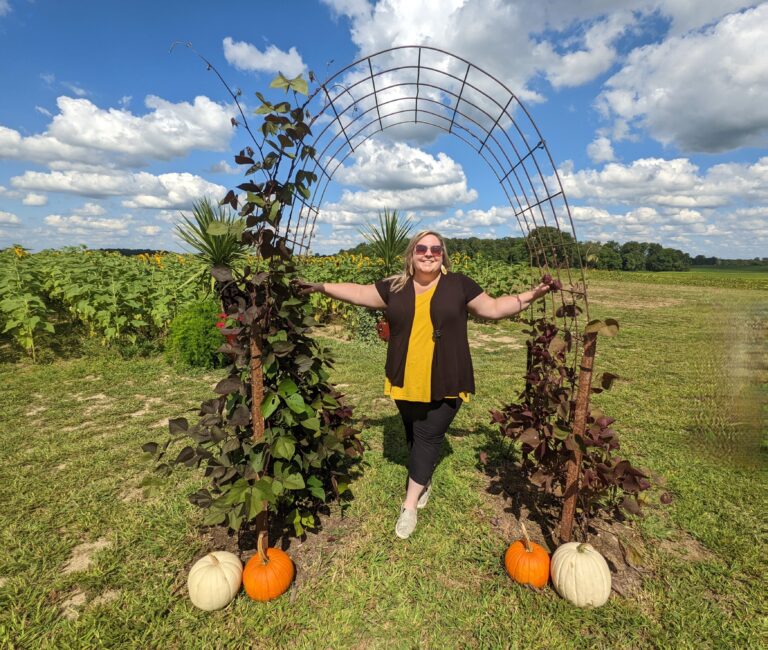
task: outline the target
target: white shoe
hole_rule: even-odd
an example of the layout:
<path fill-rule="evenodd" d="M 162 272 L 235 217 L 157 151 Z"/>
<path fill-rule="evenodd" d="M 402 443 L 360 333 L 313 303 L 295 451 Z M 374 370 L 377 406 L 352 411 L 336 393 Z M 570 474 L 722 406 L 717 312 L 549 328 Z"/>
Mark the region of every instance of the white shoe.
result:
<path fill-rule="evenodd" d="M 427 504 L 429 500 L 431 492 L 432 485 L 430 480 L 426 488 L 419 498 L 417 504 L 417 508 L 420 509 L 424 508 Z"/>
<path fill-rule="evenodd" d="M 408 509 L 401 505 L 400 515 L 396 524 L 395 531 L 397 536 L 402 539 L 407 539 L 415 529 L 417 522 L 417 511 Z"/>

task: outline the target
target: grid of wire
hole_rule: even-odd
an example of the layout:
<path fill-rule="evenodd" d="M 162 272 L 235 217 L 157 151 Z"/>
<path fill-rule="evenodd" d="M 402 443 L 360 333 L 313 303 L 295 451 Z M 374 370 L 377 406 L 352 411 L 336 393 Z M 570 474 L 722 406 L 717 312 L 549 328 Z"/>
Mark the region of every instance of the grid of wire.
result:
<path fill-rule="evenodd" d="M 286 234 L 296 253 L 303 253 L 309 250 L 326 192 L 337 172 L 364 142 L 387 129 L 407 129 L 417 125 L 428 125 L 457 137 L 478 154 L 496 178 L 512 209 L 512 214 L 527 242 L 532 266 L 559 279 L 564 287 L 549 302 L 553 314 L 577 339 L 573 352 L 577 355 L 580 325 L 588 315 L 586 283 L 572 216 L 557 169 L 544 139 L 528 111 L 515 94 L 497 78 L 466 60 L 440 49 L 426 46 L 403 46 L 387 49 L 355 61 L 328 77 L 315 94 L 311 108 L 316 158 L 309 170 L 317 174 L 318 180 L 307 200 L 300 199 L 292 207 L 286 226 Z"/>

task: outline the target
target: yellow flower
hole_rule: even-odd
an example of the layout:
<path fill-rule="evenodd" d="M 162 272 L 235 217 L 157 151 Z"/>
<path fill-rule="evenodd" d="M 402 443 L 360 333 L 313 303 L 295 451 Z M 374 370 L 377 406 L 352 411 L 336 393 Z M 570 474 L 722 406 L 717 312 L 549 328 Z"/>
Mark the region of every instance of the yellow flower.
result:
<path fill-rule="evenodd" d="M 26 250 L 19 246 L 14 246 L 13 250 L 17 258 L 21 259 L 27 255 Z"/>

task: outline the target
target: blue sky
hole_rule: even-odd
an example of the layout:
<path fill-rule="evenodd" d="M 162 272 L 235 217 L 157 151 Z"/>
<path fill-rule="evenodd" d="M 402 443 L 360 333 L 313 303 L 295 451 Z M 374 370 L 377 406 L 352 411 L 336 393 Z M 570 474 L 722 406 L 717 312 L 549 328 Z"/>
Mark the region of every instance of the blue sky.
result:
<path fill-rule="evenodd" d="M 330 0 L 282 3 L 252 1 L 204 2 L 0 0 L 0 82 L 5 90 L 0 105 L 0 248 L 18 242 L 34 250 L 72 245 L 184 250 L 173 233 L 174 222 L 202 195 L 221 196 L 242 181 L 233 164 L 233 155 L 249 142 L 228 123 L 235 111 L 222 84 L 184 47 L 169 51 L 174 41 L 187 41 L 214 63 L 230 85 L 241 89 L 247 110 L 257 107 L 253 92 L 265 89 L 278 70 L 291 76 L 312 70 L 321 80 L 355 60 L 397 45 L 423 45 L 442 49 L 499 78 L 526 106 L 545 138 L 570 205 L 577 237 L 582 240 L 655 241 L 696 254 L 741 257 L 768 256 L 768 57 L 759 55 L 768 40 L 768 4 L 733 0 L 502 1 Z M 326 254 L 361 241 L 358 230 L 384 207 L 395 208 L 450 236 L 492 237 L 521 234 L 511 206 L 486 164 L 464 142 L 430 127 L 388 129 L 363 143 L 336 173 L 322 204 L 312 250 Z M 409 62 L 406 50 L 373 59 L 382 66 Z M 353 73 L 340 80 L 348 86 L 357 80 Z M 455 58 L 442 63 L 457 73 Z"/>

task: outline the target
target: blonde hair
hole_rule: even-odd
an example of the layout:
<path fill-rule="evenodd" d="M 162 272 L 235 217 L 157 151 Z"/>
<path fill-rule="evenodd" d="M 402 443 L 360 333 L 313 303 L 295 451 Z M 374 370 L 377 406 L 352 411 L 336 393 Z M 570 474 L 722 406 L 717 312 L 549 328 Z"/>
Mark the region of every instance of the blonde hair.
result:
<path fill-rule="evenodd" d="M 451 265 L 446 245 L 444 240 L 441 235 L 434 231 L 428 230 L 422 230 L 412 237 L 404 253 L 404 269 L 402 273 L 392 277 L 392 282 L 390 287 L 390 291 L 397 292 L 401 290 L 415 273 L 413 260 L 416 244 L 423 238 L 428 235 L 434 235 L 439 241 L 443 248 L 442 261 L 442 265 L 446 270 L 450 270 Z"/>

